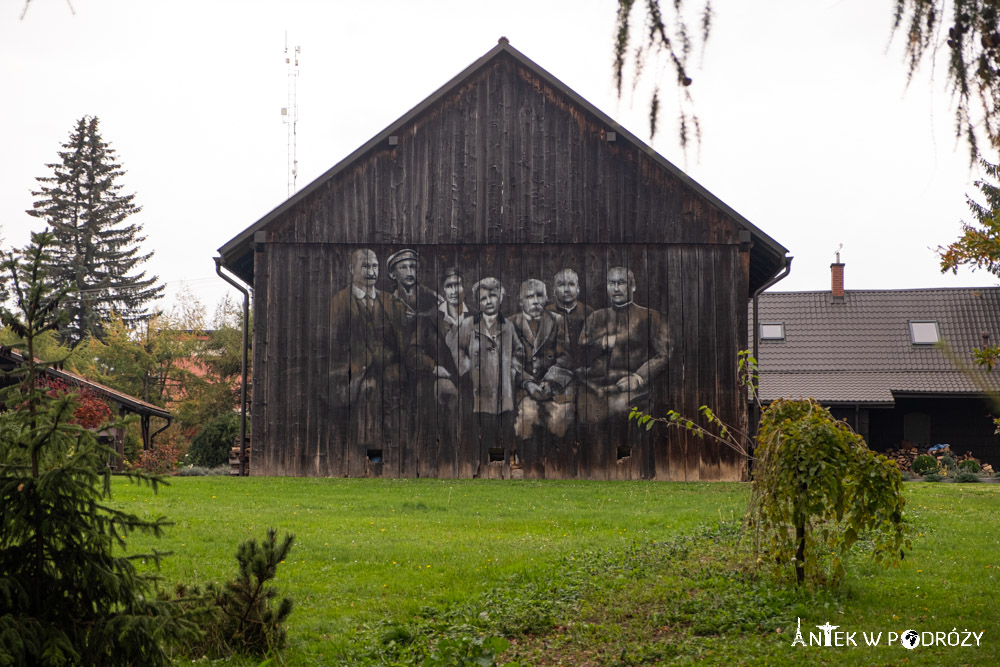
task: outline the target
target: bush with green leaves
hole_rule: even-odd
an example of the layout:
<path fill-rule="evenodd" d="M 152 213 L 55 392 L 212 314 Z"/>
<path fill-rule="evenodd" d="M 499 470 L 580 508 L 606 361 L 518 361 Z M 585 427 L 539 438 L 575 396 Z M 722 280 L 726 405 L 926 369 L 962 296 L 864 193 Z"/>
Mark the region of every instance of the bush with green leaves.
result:
<path fill-rule="evenodd" d="M 959 463 L 958 469 L 963 472 L 979 473 L 982 468 L 981 464 L 975 459 L 966 459 Z"/>
<path fill-rule="evenodd" d="M 954 456 L 945 453 L 939 460 L 940 470 L 945 473 L 957 471 L 958 467 L 958 463 Z"/>
<path fill-rule="evenodd" d="M 238 443 L 240 427 L 240 415 L 234 412 L 227 412 L 212 419 L 193 439 L 187 455 L 187 463 L 196 466 L 212 468 L 229 463 L 230 450 Z"/>
<path fill-rule="evenodd" d="M 934 472 L 928 473 L 923 476 L 923 480 L 926 482 L 940 482 L 945 479 L 944 475 Z"/>
<path fill-rule="evenodd" d="M 796 583 L 822 584 L 839 582 L 845 574 L 844 557 L 862 535 L 871 540 L 873 559 L 887 566 L 897 566 L 904 547 L 911 548 L 903 518 L 902 476 L 894 462 L 871 451 L 860 436 L 853 432 L 846 423 L 834 419 L 827 409 L 811 400 L 776 400 L 762 415 L 755 454 L 750 523 L 756 529 L 761 563 L 775 564 L 780 573 L 793 573 Z"/>
<path fill-rule="evenodd" d="M 136 560 L 159 561 L 160 553 L 123 555 L 126 537 L 135 532 L 160 536 L 167 521 L 161 518 L 147 519 L 114 508 L 109 502 L 111 493 L 109 461 L 116 457 L 114 450 L 100 443 L 93 432 L 72 421 L 78 404 L 75 393 L 51 394 L 43 387 L 44 364 L 35 361 L 35 340 L 46 332 L 56 330 L 67 318 L 62 304 L 67 292 L 49 283 L 44 268 L 51 235 L 33 234 L 31 246 L 2 262 L 12 286 L 13 308 L 0 307 L 0 320 L 23 341 L 24 361 L 14 384 L 0 391 L 0 568 L 0 664 L 9 665 L 170 665 L 170 646 L 198 639 L 198 606 L 184 607 L 158 596 L 155 575 L 137 570 Z M 132 473 L 132 480 L 157 487 L 159 478 Z"/>
<path fill-rule="evenodd" d="M 911 469 L 915 474 L 924 475 L 938 471 L 938 460 L 933 456 L 925 454 L 923 455 L 917 456 L 911 465 Z"/>
<path fill-rule="evenodd" d="M 973 472 L 965 471 L 961 471 L 954 477 L 954 481 L 958 483 L 976 483 L 980 481 L 978 474 Z"/>

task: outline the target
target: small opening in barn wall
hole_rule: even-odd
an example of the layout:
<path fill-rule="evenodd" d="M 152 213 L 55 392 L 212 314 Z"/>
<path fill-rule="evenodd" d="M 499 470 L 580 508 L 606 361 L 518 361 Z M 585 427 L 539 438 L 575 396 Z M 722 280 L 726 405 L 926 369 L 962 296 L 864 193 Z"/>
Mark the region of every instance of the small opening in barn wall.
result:
<path fill-rule="evenodd" d="M 617 446 L 617 459 L 620 461 L 626 458 L 631 456 L 631 446 Z"/>
<path fill-rule="evenodd" d="M 504 461 L 504 448 L 489 448 L 489 462 L 500 462 Z"/>
<path fill-rule="evenodd" d="M 382 463 L 382 449 L 367 449 L 366 455 L 369 462 L 374 463 Z"/>

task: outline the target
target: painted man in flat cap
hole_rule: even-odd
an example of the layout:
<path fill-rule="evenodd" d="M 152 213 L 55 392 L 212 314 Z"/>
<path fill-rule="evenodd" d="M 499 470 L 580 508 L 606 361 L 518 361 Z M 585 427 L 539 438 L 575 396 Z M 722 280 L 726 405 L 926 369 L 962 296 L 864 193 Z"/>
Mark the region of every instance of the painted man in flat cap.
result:
<path fill-rule="evenodd" d="M 434 291 L 419 284 L 418 271 L 420 264 L 419 254 L 414 249 L 402 249 L 390 255 L 386 262 L 388 277 L 396 282 L 396 287 L 393 294 L 404 306 L 407 320 L 412 324 L 417 314 L 426 313 L 437 308 L 440 302 L 440 297 Z"/>

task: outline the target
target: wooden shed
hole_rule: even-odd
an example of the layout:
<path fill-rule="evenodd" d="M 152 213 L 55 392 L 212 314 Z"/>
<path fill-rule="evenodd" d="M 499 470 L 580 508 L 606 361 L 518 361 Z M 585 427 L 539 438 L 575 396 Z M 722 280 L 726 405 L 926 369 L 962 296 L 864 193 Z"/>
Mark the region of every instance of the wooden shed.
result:
<path fill-rule="evenodd" d="M 737 353 L 748 346 L 747 300 L 787 269 L 787 250 L 502 39 L 497 46 L 358 150 L 220 248 L 221 264 L 254 289 L 253 376 L 250 430 L 251 471 L 254 475 L 732 480 L 745 477 L 745 462 L 727 448 L 658 427 L 647 433 L 626 420 L 632 406 L 660 415 L 670 408 L 692 415 L 705 403 L 732 424 L 746 424 L 746 394 L 737 381 Z"/>

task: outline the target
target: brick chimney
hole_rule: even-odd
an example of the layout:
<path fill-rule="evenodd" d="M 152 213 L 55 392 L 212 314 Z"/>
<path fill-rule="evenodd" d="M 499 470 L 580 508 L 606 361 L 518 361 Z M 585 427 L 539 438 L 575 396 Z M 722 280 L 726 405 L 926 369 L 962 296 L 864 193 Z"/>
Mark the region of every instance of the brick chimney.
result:
<path fill-rule="evenodd" d="M 845 297 L 844 284 L 844 264 L 839 262 L 831 264 L 831 284 L 832 300 L 835 302 L 843 302 Z"/>

